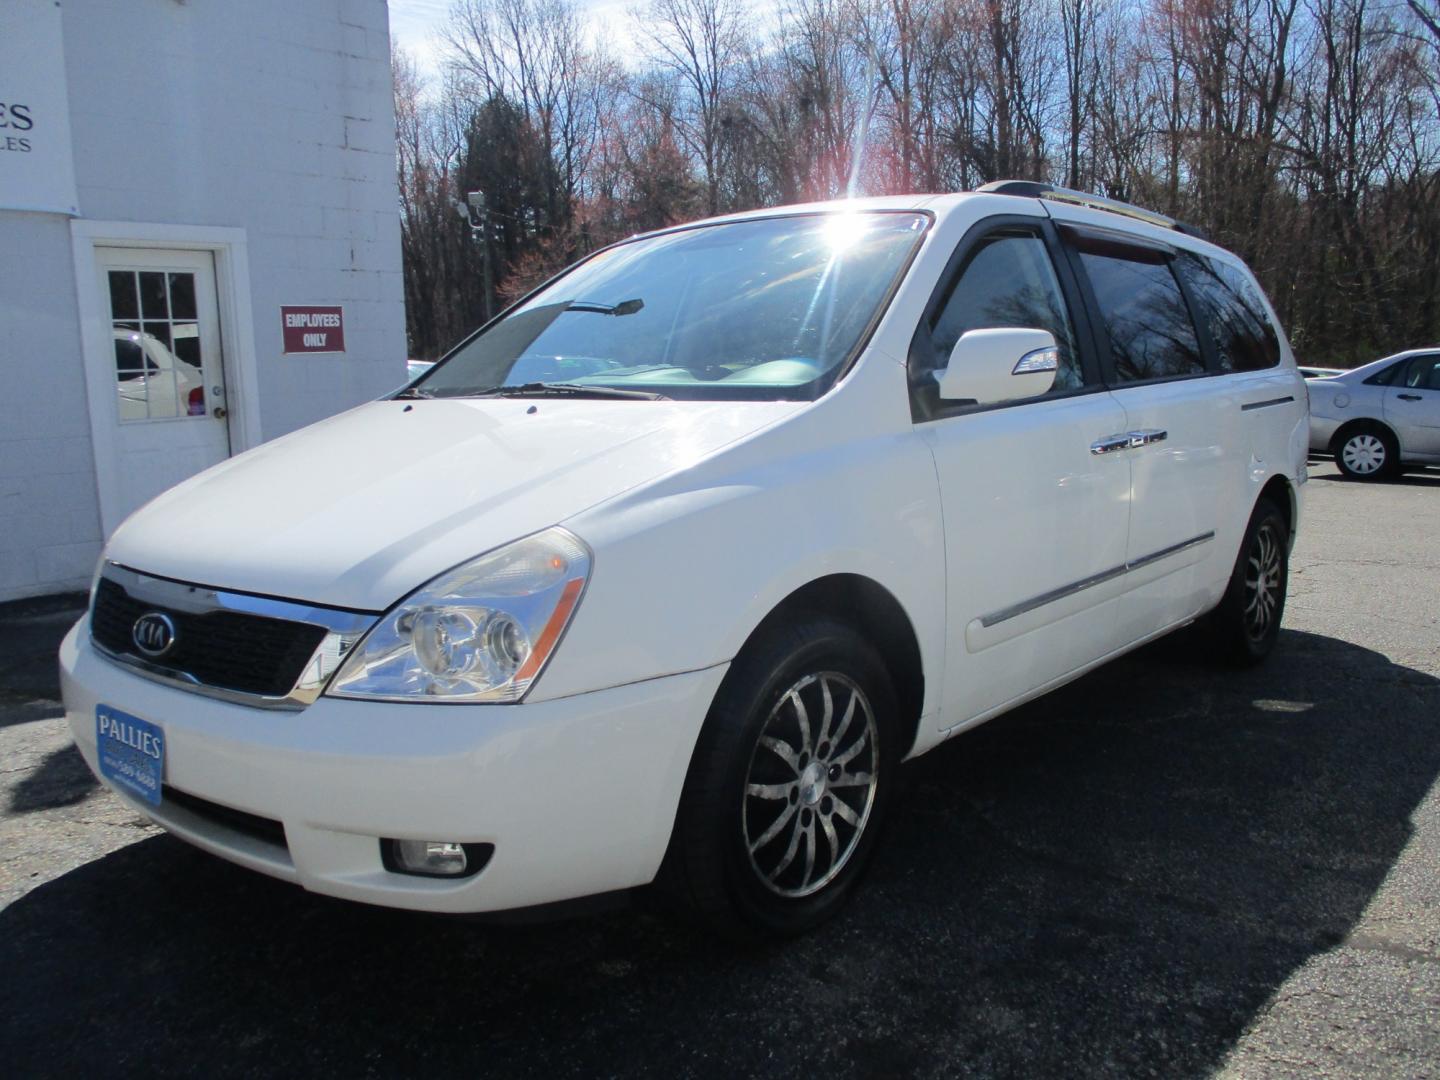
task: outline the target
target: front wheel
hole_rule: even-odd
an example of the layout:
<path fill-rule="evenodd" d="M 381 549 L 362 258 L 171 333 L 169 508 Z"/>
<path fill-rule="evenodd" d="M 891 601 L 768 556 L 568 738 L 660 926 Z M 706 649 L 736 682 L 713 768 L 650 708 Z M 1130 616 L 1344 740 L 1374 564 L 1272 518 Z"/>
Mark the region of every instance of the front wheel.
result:
<path fill-rule="evenodd" d="M 1288 587 L 1289 526 L 1280 508 L 1266 497 L 1257 503 L 1247 527 L 1227 589 L 1220 604 L 1208 617 L 1211 637 L 1222 659 L 1242 665 L 1253 665 L 1265 659 L 1273 649 L 1278 638 Z"/>
<path fill-rule="evenodd" d="M 806 932 L 833 915 L 854 887 L 870 857 L 895 784 L 898 761 L 895 696 L 887 670 L 875 651 L 852 626 L 818 615 L 762 631 L 734 663 L 709 713 L 692 761 L 661 883 L 683 906 L 729 936 L 747 938 L 788 936 Z"/>

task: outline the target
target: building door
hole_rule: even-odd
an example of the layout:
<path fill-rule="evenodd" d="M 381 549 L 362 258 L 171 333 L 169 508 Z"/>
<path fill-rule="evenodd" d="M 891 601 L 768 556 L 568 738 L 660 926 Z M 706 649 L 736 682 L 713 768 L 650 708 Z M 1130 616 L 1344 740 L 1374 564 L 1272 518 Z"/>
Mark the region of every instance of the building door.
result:
<path fill-rule="evenodd" d="M 225 459 L 230 452 L 224 373 L 213 254 L 208 251 L 174 251 L 96 247 L 100 294 L 106 305 L 108 351 L 89 360 L 106 367 L 104 374 L 114 387 L 108 396 L 116 429 L 113 504 L 117 523 L 149 500 L 184 479 Z"/>

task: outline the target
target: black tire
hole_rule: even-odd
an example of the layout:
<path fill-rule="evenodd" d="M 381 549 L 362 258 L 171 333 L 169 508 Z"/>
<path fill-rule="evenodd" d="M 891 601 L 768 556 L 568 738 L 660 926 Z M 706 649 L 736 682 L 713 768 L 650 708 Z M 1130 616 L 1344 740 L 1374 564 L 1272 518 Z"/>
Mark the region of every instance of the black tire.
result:
<path fill-rule="evenodd" d="M 1218 657 L 1225 662 L 1241 666 L 1257 665 L 1271 653 L 1278 638 L 1284 610 L 1288 581 L 1289 525 L 1281 509 L 1269 498 L 1262 498 L 1257 504 L 1248 523 L 1224 598 L 1207 619 L 1210 636 Z"/>
<path fill-rule="evenodd" d="M 738 940 L 789 937 L 809 931 L 833 915 L 855 887 L 873 853 L 899 778 L 897 701 L 887 669 L 878 654 L 852 626 L 831 617 L 818 615 L 763 629 L 734 662 L 713 702 L 694 752 L 659 885 L 682 909 L 713 929 Z"/>
<path fill-rule="evenodd" d="M 1398 474 L 1400 464 L 1398 443 L 1393 433 L 1381 424 L 1365 422 L 1351 425 L 1337 434 L 1333 444 L 1335 460 L 1340 471 L 1348 480 L 1375 480 L 1388 478 Z"/>

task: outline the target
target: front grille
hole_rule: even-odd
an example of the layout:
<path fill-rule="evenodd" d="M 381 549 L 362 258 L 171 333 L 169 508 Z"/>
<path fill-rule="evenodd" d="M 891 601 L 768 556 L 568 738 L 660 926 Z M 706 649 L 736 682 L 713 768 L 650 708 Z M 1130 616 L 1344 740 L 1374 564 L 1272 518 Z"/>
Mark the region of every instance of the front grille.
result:
<path fill-rule="evenodd" d="M 204 685 L 237 692 L 274 697 L 285 697 L 295 686 L 328 631 L 321 626 L 235 611 L 188 612 L 136 599 L 117 582 L 104 577 L 98 583 L 91 618 L 91 633 L 96 644 L 113 653 L 140 659 L 152 667 L 190 677 Z M 137 619 L 150 611 L 168 615 L 175 627 L 174 646 L 159 659 L 147 658 L 137 649 L 131 632 Z"/>
<path fill-rule="evenodd" d="M 212 802 L 164 784 L 162 791 L 162 808 L 167 805 L 176 806 L 208 822 L 267 844 L 288 849 L 283 823 Z"/>

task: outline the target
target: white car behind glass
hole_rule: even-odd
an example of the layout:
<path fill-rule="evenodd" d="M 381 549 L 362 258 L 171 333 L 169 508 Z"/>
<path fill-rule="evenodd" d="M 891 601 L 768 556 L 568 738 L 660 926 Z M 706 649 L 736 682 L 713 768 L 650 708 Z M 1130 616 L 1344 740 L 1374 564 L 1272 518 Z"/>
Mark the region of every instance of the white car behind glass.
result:
<path fill-rule="evenodd" d="M 205 413 L 204 378 L 201 369 L 179 358 L 160 340 L 152 334 L 129 328 L 117 327 L 112 330 L 116 351 L 118 411 L 121 420 L 166 419 Z"/>
<path fill-rule="evenodd" d="M 1227 658 L 1255 664 L 1276 645 L 1306 472 L 1306 388 L 1272 310 L 1243 262 L 1159 214 L 1041 185 L 1007 181 L 976 193 L 870 199 L 752 212 L 639 237 L 593 254 L 494 321 L 403 391 L 236 457 L 159 497 L 120 526 L 101 556 L 90 611 L 65 640 L 61 655 L 67 712 L 81 753 L 104 782 L 176 835 L 234 862 L 332 896 L 436 912 L 495 912 L 651 886 L 725 931 L 754 936 L 804 932 L 838 909 L 881 842 L 901 762 L 1144 643 L 1198 620 Z"/>

